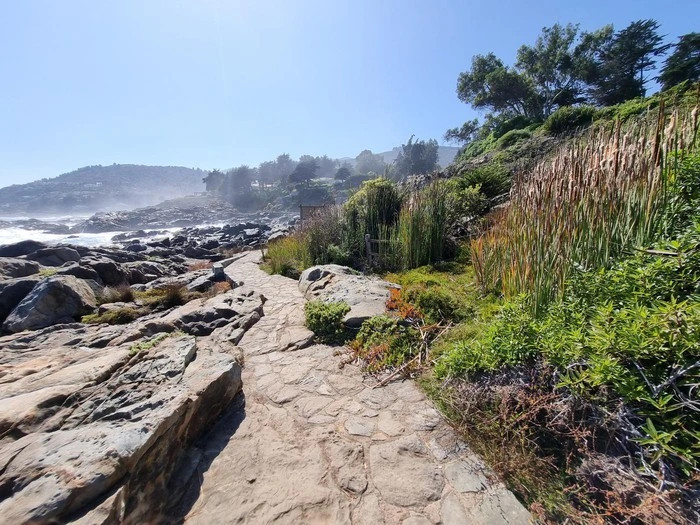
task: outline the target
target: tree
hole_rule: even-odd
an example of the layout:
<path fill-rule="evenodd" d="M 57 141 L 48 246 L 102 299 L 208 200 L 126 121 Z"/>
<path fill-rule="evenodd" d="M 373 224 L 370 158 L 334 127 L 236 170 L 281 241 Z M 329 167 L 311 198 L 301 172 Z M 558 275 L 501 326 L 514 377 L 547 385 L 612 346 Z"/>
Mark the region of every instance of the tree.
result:
<path fill-rule="evenodd" d="M 293 172 L 297 164 L 290 156 L 289 154 L 285 153 L 278 156 L 276 160 L 277 167 L 278 173 L 278 180 L 286 180 L 289 175 Z"/>
<path fill-rule="evenodd" d="M 208 173 L 207 177 L 203 178 L 203 182 L 205 183 L 206 187 L 206 191 L 216 192 L 221 191 L 223 186 L 226 179 L 226 175 L 222 172 L 217 169 L 215 169 Z"/>
<path fill-rule="evenodd" d="M 341 181 L 345 181 L 352 176 L 352 172 L 350 168 L 347 164 L 345 164 L 339 168 L 338 169 L 335 174 L 334 178 L 337 180 Z"/>
<path fill-rule="evenodd" d="M 676 44 L 673 45 L 674 50 L 665 61 L 658 78 L 659 81 L 662 85 L 662 90 L 667 90 L 680 83 L 685 81 L 694 82 L 700 80 L 700 33 L 695 32 L 687 34 L 681 36 Z"/>
<path fill-rule="evenodd" d="M 477 118 L 464 123 L 461 128 L 453 128 L 446 131 L 444 137 L 445 141 L 459 143 L 469 143 L 474 139 L 479 129 L 479 122 Z"/>
<path fill-rule="evenodd" d="M 275 181 L 279 179 L 277 166 L 276 162 L 272 161 L 265 161 L 259 165 L 257 170 L 258 174 L 258 180 L 259 186 L 263 189 L 269 186 L 272 186 Z"/>
<path fill-rule="evenodd" d="M 369 172 L 382 173 L 386 166 L 384 159 L 381 155 L 375 154 L 370 150 L 364 150 L 359 154 L 357 155 L 355 169 L 358 175 L 367 175 Z"/>
<path fill-rule="evenodd" d="M 316 178 L 319 167 L 315 159 L 310 160 L 304 160 L 299 162 L 293 172 L 289 176 L 289 183 L 294 184 L 304 184 L 308 186 L 310 180 Z"/>
<path fill-rule="evenodd" d="M 597 51 L 593 66 L 589 72 L 590 94 L 596 103 L 604 106 L 617 104 L 627 100 L 645 95 L 645 87 L 649 79 L 647 73 L 654 69 L 656 58 L 665 53 L 669 46 L 663 44 L 663 37 L 658 34 L 659 24 L 655 21 L 650 19 L 632 22 L 630 25 L 599 43 L 600 47 Z"/>
<path fill-rule="evenodd" d="M 229 170 L 226 175 L 226 179 L 223 186 L 223 192 L 228 200 L 235 203 L 239 201 L 242 196 L 250 194 L 251 190 L 251 184 L 255 177 L 255 170 L 246 165 L 243 165 Z"/>
<path fill-rule="evenodd" d="M 506 66 L 492 52 L 487 55 L 477 55 L 473 57 L 471 70 L 460 73 L 458 80 L 457 93 L 460 100 L 471 105 L 476 109 L 488 110 L 499 113 L 503 112 L 513 115 L 520 115 L 532 118 L 540 118 L 541 110 L 534 87 L 525 76 L 514 69 Z"/>
<path fill-rule="evenodd" d="M 579 33 L 579 26 L 571 24 L 564 26 L 557 24 L 551 27 L 545 27 L 533 46 L 522 45 L 517 53 L 516 68 L 532 82 L 542 109 L 542 117 L 546 118 L 557 108 L 583 101 L 583 74 L 586 60 L 590 54 L 587 43 Z"/>
<path fill-rule="evenodd" d="M 410 175 L 417 175 L 429 173 L 437 168 L 438 154 L 438 145 L 437 141 L 433 139 L 426 141 L 421 140 L 414 142 L 414 136 L 411 136 L 408 142 L 402 146 L 395 163 L 396 172 L 394 176 L 398 179 L 403 179 Z"/>
<path fill-rule="evenodd" d="M 318 177 L 323 178 L 330 178 L 334 176 L 338 168 L 338 160 L 329 158 L 326 154 L 320 157 L 316 157 L 316 160 L 319 167 L 318 172 Z"/>

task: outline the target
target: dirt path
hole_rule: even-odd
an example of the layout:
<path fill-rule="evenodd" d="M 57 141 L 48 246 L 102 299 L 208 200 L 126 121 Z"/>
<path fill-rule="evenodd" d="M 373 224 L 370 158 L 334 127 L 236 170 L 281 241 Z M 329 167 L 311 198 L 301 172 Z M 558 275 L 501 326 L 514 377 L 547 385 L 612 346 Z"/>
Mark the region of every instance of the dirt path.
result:
<path fill-rule="evenodd" d="M 240 343 L 244 355 L 243 388 L 245 400 L 231 409 L 207 437 L 199 467 L 199 483 L 186 506 L 186 524 L 273 523 L 329 524 L 469 524 L 528 523 L 529 514 L 501 483 L 489 481 L 488 471 L 457 436 L 413 382 L 397 382 L 375 390 L 356 366 L 340 367 L 336 348 L 320 345 L 305 347 L 311 334 L 303 327 L 303 298 L 294 280 L 265 274 L 257 265 L 259 254 L 251 253 L 225 270 L 237 281 L 241 280 L 265 296 L 264 317 L 248 331 Z"/>

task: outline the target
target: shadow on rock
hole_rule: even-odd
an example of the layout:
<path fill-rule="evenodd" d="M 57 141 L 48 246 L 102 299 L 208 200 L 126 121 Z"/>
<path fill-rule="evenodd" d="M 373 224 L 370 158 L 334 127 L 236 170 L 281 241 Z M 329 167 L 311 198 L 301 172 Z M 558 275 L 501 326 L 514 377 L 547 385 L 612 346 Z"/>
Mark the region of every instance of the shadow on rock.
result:
<path fill-rule="evenodd" d="M 165 522 L 173 524 L 183 524 L 186 516 L 200 497 L 204 474 L 208 471 L 213 462 L 226 446 L 246 417 L 245 406 L 245 394 L 241 391 L 235 398 L 229 407 L 222 413 L 221 417 L 211 430 L 201 437 L 187 452 L 181 463 L 180 473 L 172 482 L 169 492 L 171 498 L 167 509 Z"/>

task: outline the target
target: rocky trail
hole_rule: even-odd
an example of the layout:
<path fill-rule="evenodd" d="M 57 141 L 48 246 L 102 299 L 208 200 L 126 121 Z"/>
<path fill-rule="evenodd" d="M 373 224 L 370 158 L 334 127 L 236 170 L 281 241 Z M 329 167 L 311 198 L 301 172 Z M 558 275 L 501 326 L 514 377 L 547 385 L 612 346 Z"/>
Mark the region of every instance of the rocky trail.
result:
<path fill-rule="evenodd" d="M 245 333 L 238 344 L 243 354 L 243 392 L 209 433 L 200 439 L 190 456 L 195 470 L 183 497 L 171 503 L 169 519 L 191 524 L 265 523 L 342 524 L 472 524 L 527 523 L 530 515 L 459 438 L 414 383 L 398 381 L 379 388 L 354 365 L 343 365 L 336 348 L 323 345 L 309 345 L 312 335 L 304 326 L 303 307 L 304 299 L 295 281 L 279 276 L 269 276 L 258 268 L 258 253 L 251 253 L 226 269 L 230 277 L 252 287 L 266 298 L 261 319 Z"/>
<path fill-rule="evenodd" d="M 175 523 L 200 524 L 346 524 L 527 524 L 530 515 L 458 437 L 412 381 L 397 381 L 382 387 L 344 359 L 342 348 L 313 344 L 313 334 L 305 328 L 303 306 L 307 297 L 347 301 L 351 308 L 344 322 L 357 327 L 365 318 L 383 312 L 391 284 L 331 264 L 305 270 L 299 281 L 268 275 L 259 268 L 260 252 L 242 252 L 203 270 L 187 270 L 187 258 L 168 247 L 150 247 L 144 253 L 63 246 L 53 247 L 27 241 L 0 248 L 0 501 L 0 524 L 158 525 Z M 145 293 L 167 286 L 199 293 L 182 304 L 143 310 L 137 318 L 122 324 L 76 322 L 84 313 L 144 307 L 134 302 L 97 303 L 106 286 L 120 284 Z M 221 293 L 209 293 L 220 281 L 228 284 Z"/>

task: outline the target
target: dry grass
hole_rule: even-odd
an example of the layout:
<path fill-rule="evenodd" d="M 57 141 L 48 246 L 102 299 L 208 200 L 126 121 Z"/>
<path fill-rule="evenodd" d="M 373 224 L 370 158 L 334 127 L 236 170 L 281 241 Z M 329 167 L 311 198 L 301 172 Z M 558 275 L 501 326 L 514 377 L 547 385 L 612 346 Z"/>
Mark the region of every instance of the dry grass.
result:
<path fill-rule="evenodd" d="M 102 293 L 98 299 L 99 304 L 104 304 L 118 302 L 133 302 L 135 297 L 133 291 L 129 285 L 124 284 L 116 287 L 105 287 Z"/>
<path fill-rule="evenodd" d="M 212 268 L 213 262 L 206 260 L 197 261 L 193 262 L 188 265 L 187 270 L 189 272 L 208 269 Z"/>
<path fill-rule="evenodd" d="M 423 385 L 464 435 L 468 436 L 469 445 L 523 501 L 531 502 L 529 509 L 538 523 L 605 524 L 609 523 L 642 524 L 674 523 L 691 525 L 696 519 L 685 498 L 693 495 L 683 489 L 663 489 L 637 469 L 626 455 L 616 453 L 615 449 L 621 424 L 615 417 L 561 391 L 553 391 L 549 386 L 553 380 L 551 368 L 536 366 L 507 371 L 471 382 L 454 379 L 446 383 L 427 380 Z"/>
<path fill-rule="evenodd" d="M 472 260 L 479 281 L 483 288 L 511 297 L 521 293 L 529 293 L 536 311 L 563 292 L 564 283 L 574 267 L 595 268 L 603 266 L 632 247 L 646 247 L 657 232 L 666 197 L 668 168 L 682 155 L 695 149 L 698 124 L 698 108 L 677 108 L 668 115 L 662 103 L 657 112 L 624 127 L 617 121 L 613 127 L 600 127 L 560 149 L 553 158 L 537 165 L 531 173 L 519 177 L 512 188 L 510 206 L 491 217 L 493 225 L 486 233 L 471 244 Z"/>

